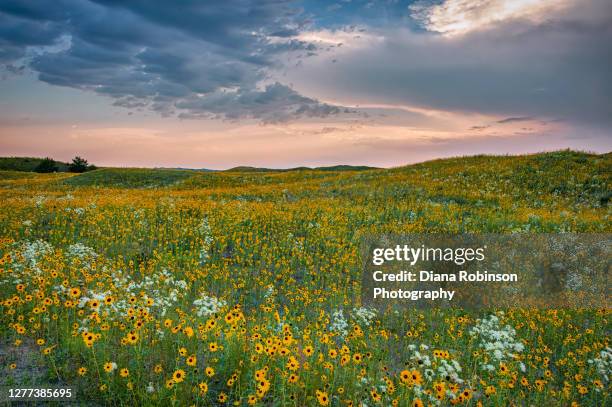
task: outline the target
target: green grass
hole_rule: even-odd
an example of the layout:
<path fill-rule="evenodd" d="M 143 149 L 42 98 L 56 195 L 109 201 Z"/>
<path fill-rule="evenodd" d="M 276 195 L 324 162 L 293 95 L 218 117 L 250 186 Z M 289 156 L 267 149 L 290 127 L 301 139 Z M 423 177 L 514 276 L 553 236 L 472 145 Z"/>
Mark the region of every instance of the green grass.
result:
<path fill-rule="evenodd" d="M 105 168 L 84 173 L 63 181 L 63 183 L 70 186 L 83 187 L 87 186 L 104 187 L 141 188 L 150 188 L 163 187 L 177 184 L 194 175 L 193 171 L 161 169 L 143 169 L 121 168 Z"/>
<path fill-rule="evenodd" d="M 32 173 L 22 171 L 6 170 L 0 170 L 0 180 L 13 180 L 36 177 L 36 175 Z"/>
<path fill-rule="evenodd" d="M 20 171 L 29 172 L 33 172 L 38 165 L 43 160 L 42 158 L 26 157 L 0 157 L 0 170 Z M 68 171 L 68 164 L 60 161 L 54 161 L 57 167 L 59 172 L 63 172 Z"/>

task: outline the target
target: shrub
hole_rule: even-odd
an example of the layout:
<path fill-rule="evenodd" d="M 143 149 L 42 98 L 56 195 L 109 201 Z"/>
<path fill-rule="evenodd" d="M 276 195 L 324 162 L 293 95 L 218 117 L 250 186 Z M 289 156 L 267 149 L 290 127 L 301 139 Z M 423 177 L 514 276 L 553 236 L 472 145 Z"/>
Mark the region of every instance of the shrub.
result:
<path fill-rule="evenodd" d="M 73 158 L 72 162 L 69 166 L 69 171 L 72 172 L 78 173 L 82 173 L 87 171 L 89 167 L 88 162 L 87 160 L 78 156 L 74 157 L 76 158 Z"/>
<path fill-rule="evenodd" d="M 35 167 L 34 171 L 40 173 L 49 173 L 56 172 L 58 171 L 58 167 L 56 163 L 53 159 L 47 157 L 43 159 L 42 159 L 39 164 Z"/>

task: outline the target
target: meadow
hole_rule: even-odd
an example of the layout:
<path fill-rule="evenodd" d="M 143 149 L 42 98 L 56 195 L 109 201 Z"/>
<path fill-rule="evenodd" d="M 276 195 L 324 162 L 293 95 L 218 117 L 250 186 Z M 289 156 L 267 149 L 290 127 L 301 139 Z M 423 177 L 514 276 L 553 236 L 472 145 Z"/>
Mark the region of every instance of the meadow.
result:
<path fill-rule="evenodd" d="M 278 172 L 206 172 L 152 169 L 101 169 L 81 174 L 38 174 L 0 170 L 0 338 L 1 386 L 72 386 L 83 404 L 112 405 L 418 406 L 429 405 L 496 406 L 518 405 L 609 406 L 612 375 L 611 310 L 605 307 L 594 309 L 494 309 L 477 312 L 457 309 L 377 311 L 360 304 L 360 241 L 366 233 L 472 233 L 612 232 L 610 213 L 612 156 L 562 151 L 524 156 L 480 156 L 439 160 L 391 169 L 337 170 L 301 170 Z"/>

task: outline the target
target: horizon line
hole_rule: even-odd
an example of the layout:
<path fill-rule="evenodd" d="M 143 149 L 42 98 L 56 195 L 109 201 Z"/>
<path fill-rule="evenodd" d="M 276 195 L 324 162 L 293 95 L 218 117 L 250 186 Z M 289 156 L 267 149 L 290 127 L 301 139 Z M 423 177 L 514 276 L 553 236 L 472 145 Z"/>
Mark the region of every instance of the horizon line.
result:
<path fill-rule="evenodd" d="M 237 165 L 222 169 L 214 169 L 202 167 L 162 166 L 142 166 L 118 165 L 109 166 L 90 163 L 99 169 L 148 169 L 196 171 L 219 172 L 229 171 L 241 168 L 258 170 L 277 171 L 304 170 L 313 170 L 337 167 L 364 167 L 368 170 L 377 170 L 398 168 L 408 166 L 421 164 L 435 161 L 487 156 L 492 157 L 506 157 L 529 156 L 559 152 L 571 152 L 585 154 L 589 155 L 604 156 L 612 153 L 612 150 L 606 152 L 600 153 L 594 151 L 566 148 L 564 149 L 555 149 L 524 153 L 483 153 L 460 155 L 455 155 L 443 156 L 391 166 L 376 166 L 361 164 L 346 164 L 340 163 L 336 164 L 313 166 L 299 165 L 291 167 L 263 167 L 248 165 Z M 63 161 L 50 157 L 16 156 L 0 156 L 0 159 L 29 159 L 40 160 L 49 158 L 56 162 L 69 165 L 70 161 Z M 64 171 L 55 171 L 58 172 L 66 172 Z"/>

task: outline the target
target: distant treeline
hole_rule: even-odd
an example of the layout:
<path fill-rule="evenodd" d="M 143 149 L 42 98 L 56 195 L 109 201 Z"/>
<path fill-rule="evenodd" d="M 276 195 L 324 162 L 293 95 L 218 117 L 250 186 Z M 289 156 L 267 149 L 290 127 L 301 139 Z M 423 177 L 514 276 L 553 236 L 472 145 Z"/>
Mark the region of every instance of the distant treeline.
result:
<path fill-rule="evenodd" d="M 80 173 L 92 170 L 97 168 L 95 165 L 90 165 L 86 159 L 77 156 L 69 163 L 58 161 L 48 157 L 44 158 L 24 157 L 0 157 L 0 170 L 20 171 L 29 172 L 49 173 L 56 172 L 73 172 Z"/>

